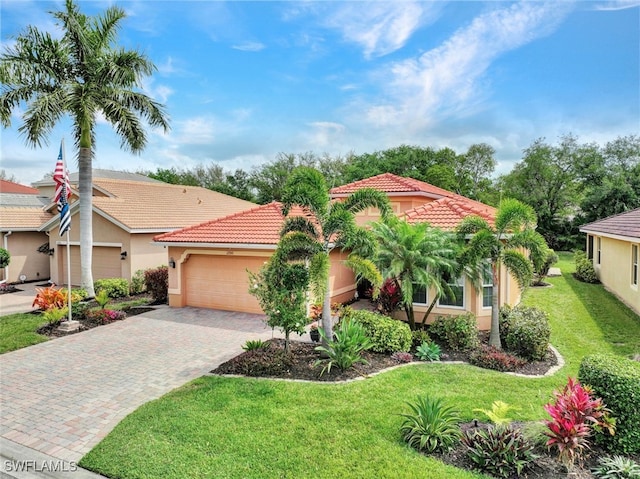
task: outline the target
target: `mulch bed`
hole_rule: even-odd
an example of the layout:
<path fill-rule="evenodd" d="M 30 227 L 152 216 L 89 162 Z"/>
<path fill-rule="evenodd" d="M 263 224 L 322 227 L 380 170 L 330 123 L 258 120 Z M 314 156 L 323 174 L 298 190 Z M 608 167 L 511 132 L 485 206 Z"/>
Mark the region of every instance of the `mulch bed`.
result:
<path fill-rule="evenodd" d="M 390 367 L 401 364 L 386 354 L 366 352 L 362 356 L 368 361 L 367 365 L 359 364 L 354 368 L 344 371 L 334 368 L 320 376 L 322 367 L 313 367 L 320 356 L 315 349 L 317 343 L 291 341 L 291 355 L 284 354 L 284 339 L 271 339 L 265 349 L 244 352 L 212 370 L 213 374 L 316 381 L 324 382 L 331 381 L 343 381 L 362 378 Z M 595 479 L 590 469 L 596 466 L 599 458 L 608 454 L 597 446 L 593 445 L 591 450 L 586 453 L 581 463 L 577 464 L 569 471 L 542 445 L 534 451 L 538 458 L 521 474 L 520 478 L 531 479 Z M 460 443 L 455 449 L 445 454 L 433 454 L 432 456 L 444 462 L 463 469 L 472 469 L 472 464 L 466 456 L 466 447 Z M 558 362 L 556 357 L 550 350 L 545 360 L 527 364 L 514 372 L 526 375 L 542 375 Z M 447 350 L 442 346 L 442 361 L 461 361 L 468 362 L 469 352 Z M 487 428 L 488 424 L 476 421 L 460 425 L 463 431 L 475 428 Z M 480 339 L 486 341 L 487 335 L 481 334 Z"/>

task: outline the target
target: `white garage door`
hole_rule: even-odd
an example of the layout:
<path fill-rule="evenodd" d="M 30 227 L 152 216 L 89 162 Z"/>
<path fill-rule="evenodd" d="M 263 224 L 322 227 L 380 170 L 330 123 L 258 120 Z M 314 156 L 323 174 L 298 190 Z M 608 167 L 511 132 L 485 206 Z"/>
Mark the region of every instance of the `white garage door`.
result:
<path fill-rule="evenodd" d="M 185 282 L 184 286 L 187 306 L 253 313 L 263 313 L 255 297 L 249 294 L 249 282 L 247 269 L 256 273 L 266 261 L 266 257 L 225 256 L 204 255 L 191 255 L 184 265 L 185 271 Z"/>
<path fill-rule="evenodd" d="M 93 247 L 92 267 L 93 279 L 119 278 L 122 277 L 122 261 L 120 258 L 120 247 Z M 70 246 L 71 258 L 71 281 L 72 285 L 79 285 L 81 281 L 80 254 L 80 246 Z M 60 284 L 67 284 L 67 274 L 66 245 L 59 245 L 56 250 L 62 252 L 62 274 L 60 278 Z"/>

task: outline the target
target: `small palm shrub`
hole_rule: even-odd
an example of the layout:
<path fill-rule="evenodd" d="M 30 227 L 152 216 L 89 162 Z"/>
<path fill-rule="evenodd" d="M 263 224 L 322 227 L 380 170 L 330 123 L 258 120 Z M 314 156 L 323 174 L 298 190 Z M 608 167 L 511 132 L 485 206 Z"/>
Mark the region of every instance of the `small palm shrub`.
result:
<path fill-rule="evenodd" d="M 429 327 L 429 335 L 437 338 L 453 350 L 466 350 L 473 349 L 478 343 L 478 331 L 476 317 L 471 313 L 467 313 L 461 315 L 449 317 L 439 316 Z"/>
<path fill-rule="evenodd" d="M 443 403 L 440 398 L 434 398 L 427 396 L 419 397 L 415 403 L 408 403 L 412 413 L 400 415 L 405 418 L 400 429 L 404 441 L 417 450 L 429 453 L 450 451 L 459 441 L 462 433 L 459 426 L 460 418 L 457 411 Z"/>
<path fill-rule="evenodd" d="M 352 320 L 342 319 L 334 331 L 334 339 L 328 339 L 323 329 L 319 329 L 320 334 L 324 345 L 315 347 L 315 350 L 326 355 L 326 358 L 317 360 L 314 364 L 314 367 L 323 365 L 320 375 L 326 372 L 330 372 L 333 366 L 343 370 L 350 368 L 358 363 L 369 364 L 362 356 L 362 352 L 371 347 L 371 342 L 363 326 L 359 322 Z"/>
<path fill-rule="evenodd" d="M 365 331 L 371 342 L 370 350 L 382 353 L 391 353 L 399 351 L 406 352 L 411 348 L 412 342 L 412 334 L 408 325 L 402 321 L 397 320 L 384 315 L 364 310 L 354 310 L 350 308 L 343 311 L 342 318 L 349 320 L 355 320 L 363 326 Z"/>
<path fill-rule="evenodd" d="M 604 457 L 599 459 L 598 466 L 591 470 L 596 478 L 605 479 L 640 479 L 640 465 L 633 460 L 619 455 L 616 455 L 612 457 Z"/>
<path fill-rule="evenodd" d="M 508 478 L 514 475 L 519 476 L 535 458 L 533 452 L 534 446 L 525 439 L 520 430 L 510 427 L 492 427 L 486 431 L 482 429 L 465 432 L 462 438 L 462 442 L 467 448 L 466 454 L 477 469 L 496 477 Z"/>
<path fill-rule="evenodd" d="M 104 290 L 107 292 L 108 297 L 113 299 L 125 297 L 129 295 L 130 288 L 127 280 L 123 278 L 107 278 L 105 279 L 100 279 L 95 281 L 94 285 L 96 293 L 98 293 Z"/>
<path fill-rule="evenodd" d="M 416 348 L 416 355 L 419 360 L 424 361 L 439 361 L 441 352 L 440 346 L 435 343 L 423 343 Z"/>
<path fill-rule="evenodd" d="M 111 298 L 109 296 L 107 289 L 103 289 L 96 293 L 96 294 L 94 299 L 102 309 L 104 309 L 106 305 L 107 305 Z"/>
<path fill-rule="evenodd" d="M 259 340 L 247 340 L 243 346 L 242 345 L 242 349 L 246 351 L 250 351 L 264 349 L 268 349 L 270 343 L 268 343 L 262 340 L 258 339 Z"/>

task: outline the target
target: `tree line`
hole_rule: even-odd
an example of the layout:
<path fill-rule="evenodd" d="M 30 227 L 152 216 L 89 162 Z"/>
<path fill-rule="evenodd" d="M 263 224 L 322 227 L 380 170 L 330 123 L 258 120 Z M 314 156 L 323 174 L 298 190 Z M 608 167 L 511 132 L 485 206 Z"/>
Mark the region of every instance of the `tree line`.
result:
<path fill-rule="evenodd" d="M 493 206 L 498 206 L 502 198 L 514 198 L 533 207 L 538 217 L 538 230 L 554 250 L 571 249 L 583 244 L 578 230 L 581 224 L 640 207 L 640 137 L 636 135 L 621 136 L 603 145 L 595 143 L 581 143 L 576 135 L 566 134 L 554 145 L 542 138 L 537 139 L 524 149 L 522 158 L 508 174 L 493 176 L 497 165 L 494 148 L 485 143 L 472 144 L 463 154 L 452 149 L 405 145 L 370 153 L 332 157 L 313 153 L 280 153 L 270 162 L 245 170 L 228 171 L 215 162 L 190 169 L 166 168 L 139 172 L 152 178 L 172 184 L 199 186 L 261 204 L 281 200 L 286 182 L 294 169 L 299 166 L 313 167 L 322 173 L 330 188 L 387 172 L 420 180 Z"/>

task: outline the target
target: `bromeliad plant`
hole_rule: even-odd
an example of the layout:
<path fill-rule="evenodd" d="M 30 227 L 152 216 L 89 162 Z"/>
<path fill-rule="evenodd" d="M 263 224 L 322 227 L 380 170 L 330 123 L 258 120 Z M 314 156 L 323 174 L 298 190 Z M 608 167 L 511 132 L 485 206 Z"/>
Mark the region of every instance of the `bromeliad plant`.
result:
<path fill-rule="evenodd" d="M 569 377 L 568 382 L 561 392 L 554 392 L 555 401 L 545 405 L 545 409 L 553 419 L 544 421 L 548 429 L 545 433 L 549 438 L 546 444 L 549 448 L 557 448 L 559 460 L 569 468 L 574 464 L 575 460 L 581 456 L 585 449 L 589 449 L 589 438 L 592 433 L 592 429 L 599 430 L 606 430 L 613 435 L 615 431 L 615 420 L 608 415 L 609 411 L 600 398 L 593 398 L 589 386 L 583 386 L 573 378 Z"/>

